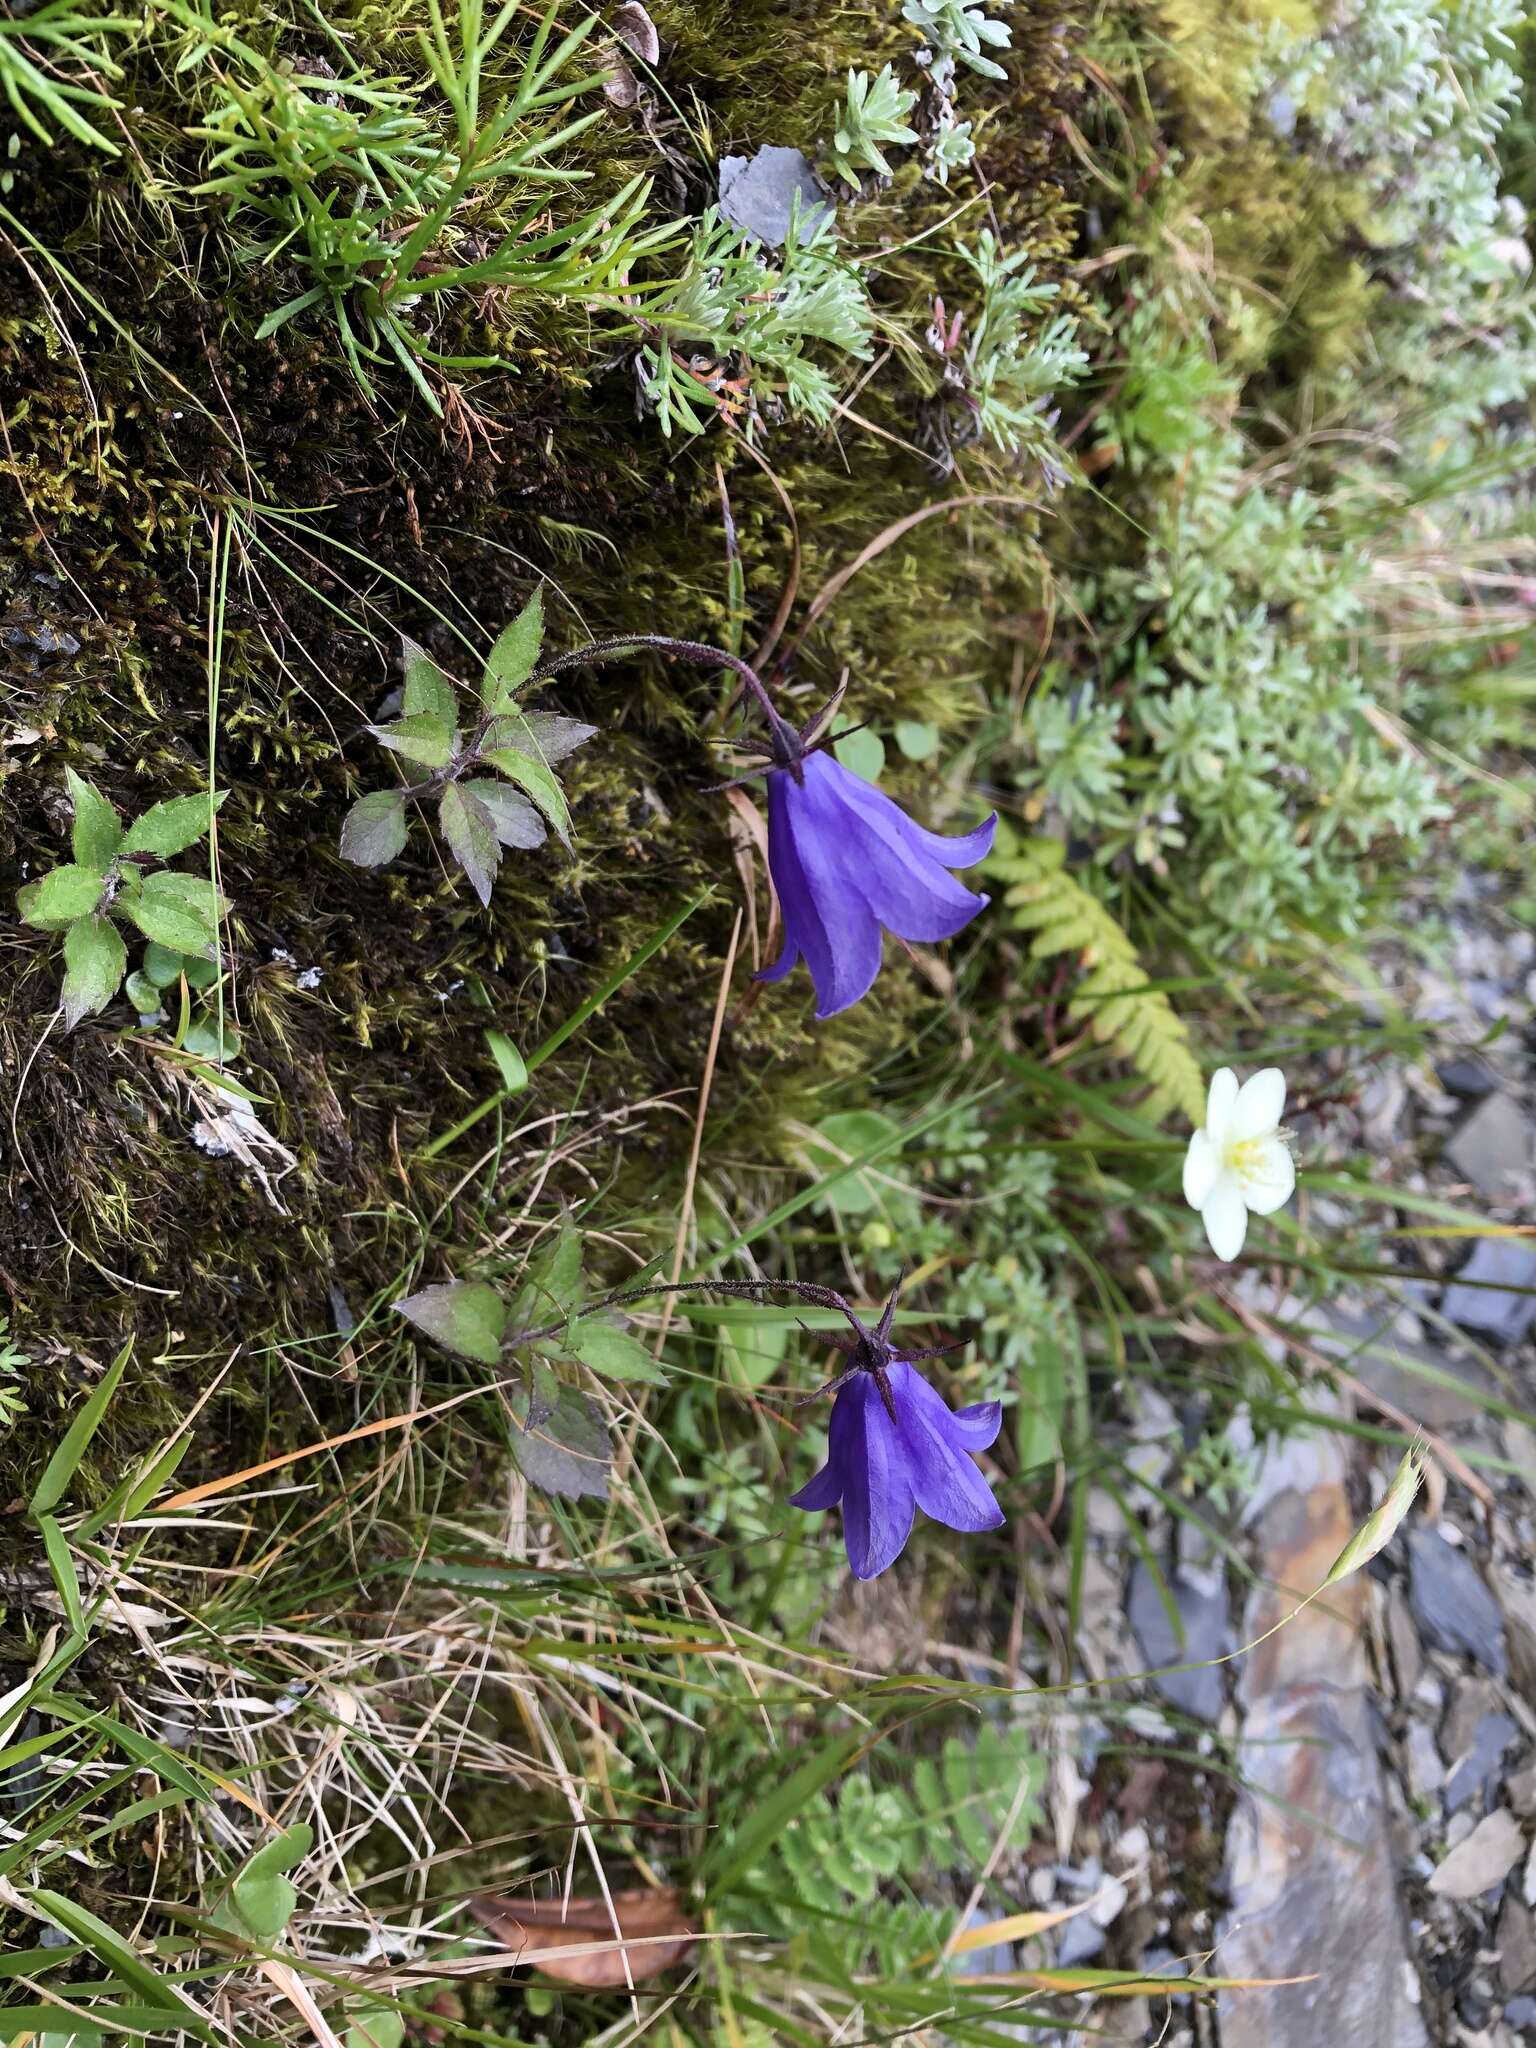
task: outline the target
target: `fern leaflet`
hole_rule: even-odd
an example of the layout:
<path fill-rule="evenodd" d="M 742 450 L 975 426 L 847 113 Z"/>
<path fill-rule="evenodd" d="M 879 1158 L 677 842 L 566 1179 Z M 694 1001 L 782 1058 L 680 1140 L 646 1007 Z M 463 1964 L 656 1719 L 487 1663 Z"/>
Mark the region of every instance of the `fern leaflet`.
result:
<path fill-rule="evenodd" d="M 1029 951 L 1035 961 L 1066 953 L 1078 953 L 1082 974 L 1069 1005 L 1069 1015 L 1087 1024 L 1096 1042 L 1118 1052 L 1152 1085 L 1145 1112 L 1156 1119 L 1177 1107 L 1197 1126 L 1204 1123 L 1206 1090 L 1200 1068 L 1190 1048 L 1188 1030 L 1163 992 L 1151 987 L 1130 939 L 1098 899 L 1064 870 L 1065 846 L 1061 840 L 1046 837 L 1014 841 L 990 861 L 989 870 L 1010 885 L 1005 899 L 1017 928 L 1034 934 Z"/>

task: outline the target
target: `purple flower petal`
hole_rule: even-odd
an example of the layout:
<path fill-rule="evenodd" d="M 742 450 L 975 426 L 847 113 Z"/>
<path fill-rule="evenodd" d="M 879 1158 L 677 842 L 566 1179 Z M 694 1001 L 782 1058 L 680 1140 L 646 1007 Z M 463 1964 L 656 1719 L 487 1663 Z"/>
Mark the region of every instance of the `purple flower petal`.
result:
<path fill-rule="evenodd" d="M 995 812 L 969 834 L 950 836 L 934 832 L 920 826 L 877 786 L 855 775 L 833 759 L 832 765 L 847 779 L 843 789 L 849 800 L 872 811 L 878 806 L 893 814 L 901 837 L 913 857 L 934 863 L 946 869 L 965 868 L 986 857 L 993 845 L 998 820 Z"/>
<path fill-rule="evenodd" d="M 893 1563 L 907 1542 L 916 1514 L 904 1442 L 887 1414 L 872 1376 L 861 1374 L 839 1391 L 834 1408 L 831 1452 L 843 1464 L 843 1523 L 845 1544 L 852 1572 L 859 1578 L 873 1578 Z"/>
<path fill-rule="evenodd" d="M 889 797 L 850 772 L 825 751 L 804 756 L 796 772 L 780 769 L 769 776 L 769 863 L 782 911 L 786 939 L 780 956 L 759 978 L 780 981 L 803 956 L 817 991 L 817 1017 L 824 1020 L 865 995 L 879 970 L 883 927 L 909 940 L 929 941 L 952 936 L 984 907 L 988 899 L 962 887 L 947 870 L 979 860 L 991 847 L 995 818 L 968 835 L 952 840 L 916 827 Z"/>
<path fill-rule="evenodd" d="M 822 1020 L 860 1000 L 880 971 L 881 935 L 878 921 L 860 894 L 849 887 L 840 870 L 840 833 L 806 808 L 806 791 L 796 786 L 787 774 L 775 774 L 769 781 L 769 861 L 784 920 L 785 948 L 764 978 L 779 979 L 794 965 L 794 955 L 805 957 L 818 997 L 816 1016 Z"/>
<path fill-rule="evenodd" d="M 969 1453 L 994 1441 L 1002 1418 L 1000 1403 L 977 1404 L 956 1416 L 909 1362 L 896 1359 L 885 1369 L 897 1420 L 890 1420 L 874 1373 L 860 1370 L 839 1389 L 833 1405 L 827 1463 L 791 1500 L 796 1506 L 815 1511 L 841 1502 L 848 1559 L 855 1576 L 870 1578 L 887 1568 L 904 1549 L 918 1508 L 953 1529 L 972 1532 L 1000 1526 L 1005 1517 Z"/>
<path fill-rule="evenodd" d="M 790 1504 L 807 1511 L 822 1511 L 838 1506 L 843 1494 L 843 1479 L 837 1467 L 830 1460 L 804 1486 L 790 1496 Z"/>
<path fill-rule="evenodd" d="M 973 1405 L 960 1411 L 946 1411 L 949 1438 L 958 1448 L 974 1453 L 990 1448 L 999 1434 L 1002 1418 L 1002 1402 L 996 1401 Z"/>

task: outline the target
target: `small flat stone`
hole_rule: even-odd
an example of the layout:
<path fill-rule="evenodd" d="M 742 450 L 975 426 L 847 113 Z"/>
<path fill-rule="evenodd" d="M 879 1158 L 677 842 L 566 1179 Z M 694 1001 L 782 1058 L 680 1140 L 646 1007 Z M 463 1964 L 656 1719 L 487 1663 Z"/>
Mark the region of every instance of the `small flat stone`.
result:
<path fill-rule="evenodd" d="M 796 148 L 765 144 L 750 158 L 729 155 L 721 160 L 719 172 L 719 206 L 723 217 L 768 247 L 781 249 L 787 240 L 794 203 L 799 200 L 801 241 L 812 232 L 813 227 L 835 211 L 810 161 Z"/>
<path fill-rule="evenodd" d="M 1506 1898 L 1497 1924 L 1496 1941 L 1499 1952 L 1499 1980 L 1506 1993 L 1519 1993 L 1536 1985 L 1536 1929 L 1530 1909 L 1511 1893 Z"/>
<path fill-rule="evenodd" d="M 1506 1797 L 1508 1803 L 1516 1814 L 1525 1819 L 1536 1818 L 1536 1762 L 1530 1762 L 1509 1776 L 1506 1782 Z"/>
<path fill-rule="evenodd" d="M 1446 1146 L 1446 1157 L 1457 1173 L 1493 1200 L 1505 1195 L 1509 1178 L 1529 1171 L 1533 1159 L 1532 1128 L 1522 1109 L 1504 1094 L 1491 1094 L 1483 1098 L 1460 1125 Z"/>
<path fill-rule="evenodd" d="M 1104 1930 L 1095 1924 L 1087 1913 L 1078 1915 L 1062 1927 L 1059 1938 L 1056 1961 L 1058 1967 L 1065 1968 L 1082 1965 L 1089 1962 L 1102 1953 L 1106 1939 Z"/>
<path fill-rule="evenodd" d="M 1174 1708 L 1210 1724 L 1218 1719 L 1226 1701 L 1221 1669 L 1206 1661 L 1225 1654 L 1234 1647 L 1224 1583 L 1212 1592 L 1176 1578 L 1167 1582 L 1181 1626 L 1176 1630 L 1171 1624 L 1156 1581 L 1144 1562 L 1138 1562 L 1132 1573 L 1127 1603 L 1128 1615 L 1145 1667 L 1203 1665 L 1204 1669 L 1153 1671 L 1152 1685 Z"/>
<path fill-rule="evenodd" d="M 996 1975 L 1007 1973 L 1016 1967 L 1016 1956 L 1012 1944 L 1004 1942 L 963 1950 L 952 1958 L 950 1967 L 959 1974 Z M 991 1916 L 973 1907 L 964 1924 L 967 1931 L 986 1923 Z"/>
<path fill-rule="evenodd" d="M 1491 1391 L 1487 1375 L 1476 1362 L 1431 1342 L 1417 1342 L 1396 1333 L 1393 1315 L 1354 1316 L 1330 1306 L 1325 1326 L 1313 1325 L 1309 1333 L 1319 1348 L 1338 1360 L 1367 1391 L 1399 1411 L 1432 1430 L 1441 1430 L 1473 1420 L 1486 1411 L 1475 1397 L 1477 1389 Z"/>
<path fill-rule="evenodd" d="M 1489 1671 L 1505 1677 L 1508 1663 L 1503 1623 L 1498 1604 L 1464 1551 L 1454 1549 L 1432 1530 L 1418 1529 L 1409 1536 L 1409 1599 L 1422 1636 L 1437 1649 L 1470 1654 Z"/>
<path fill-rule="evenodd" d="M 1237 1752 L 1245 1786 L 1227 1836 L 1231 1911 L 1220 1932 L 1223 1975 L 1282 1980 L 1270 1989 L 1219 1993 L 1217 2011 L 1221 2048 L 1425 2048 L 1426 2036 L 1415 1998 L 1379 1767 L 1374 1751 L 1370 1709 L 1362 1690 L 1305 1686 L 1254 1706 Z"/>
<path fill-rule="evenodd" d="M 1518 2030 L 1531 2029 L 1536 2030 L 1536 1997 L 1522 1996 L 1511 2000 L 1505 2005 L 1502 2016 L 1506 2026 Z"/>
<path fill-rule="evenodd" d="M 1395 1579 L 1390 1585 L 1387 1598 L 1387 1633 L 1399 1696 L 1406 1699 L 1412 1696 L 1423 1670 L 1423 1651 L 1411 1614 L 1406 1594 L 1400 1582 Z"/>
<path fill-rule="evenodd" d="M 1477 1240 L 1471 1255 L 1445 1293 L 1442 1312 L 1458 1325 L 1478 1332 L 1499 1344 L 1516 1343 L 1536 1321 L 1536 1246 L 1528 1239 L 1486 1238 Z"/>
<path fill-rule="evenodd" d="M 1443 1859 L 1430 1879 L 1428 1889 L 1437 1896 L 1464 1901 L 1480 1898 L 1503 1882 L 1524 1851 L 1524 1837 L 1517 1821 L 1507 1809 L 1500 1807 L 1487 1816 Z"/>
<path fill-rule="evenodd" d="M 1505 1619 L 1511 1676 L 1515 1687 L 1528 1699 L 1536 1697 L 1536 1581 L 1523 1577 L 1511 1566 L 1496 1562 L 1493 1568 L 1493 1588 Z"/>
<path fill-rule="evenodd" d="M 1444 1789 L 1445 1810 L 1450 1815 L 1488 1796 L 1496 1782 L 1503 1757 L 1519 1735 L 1518 1724 L 1507 1714 L 1498 1712 L 1485 1715 L 1479 1723 L 1470 1746 L 1454 1759 Z"/>
<path fill-rule="evenodd" d="M 1414 1720 L 1409 1726 L 1405 1747 L 1405 1761 L 1410 1792 L 1416 1800 L 1430 1800 L 1439 1793 L 1445 1781 L 1445 1768 L 1430 1729 L 1423 1721 Z"/>
<path fill-rule="evenodd" d="M 1472 1055 L 1457 1055 L 1436 1064 L 1436 1074 L 1443 1088 L 1462 1099 L 1477 1101 L 1495 1092 L 1499 1085 L 1497 1077 L 1484 1061 Z"/>

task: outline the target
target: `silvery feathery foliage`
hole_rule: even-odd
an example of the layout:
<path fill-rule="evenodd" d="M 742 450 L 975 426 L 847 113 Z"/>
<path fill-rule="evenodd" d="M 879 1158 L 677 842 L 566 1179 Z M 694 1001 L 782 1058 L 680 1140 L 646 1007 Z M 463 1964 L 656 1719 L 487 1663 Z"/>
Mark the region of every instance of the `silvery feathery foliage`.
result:
<path fill-rule="evenodd" d="M 1484 642 L 1459 632 L 1454 600 L 1437 615 L 1441 639 L 1419 631 L 1407 660 L 1392 639 L 1394 593 L 1378 558 L 1392 553 L 1394 506 L 1423 507 L 1403 546 L 1422 549 L 1430 531 L 1450 562 L 1459 536 L 1530 529 L 1530 507 L 1501 481 L 1529 467 L 1529 450 L 1492 426 L 1496 413 L 1536 382 L 1536 354 L 1519 209 L 1500 195 L 1494 150 L 1516 89 L 1506 52 L 1519 11 L 1506 0 L 1476 0 L 1443 10 L 1430 0 L 1348 0 L 1319 36 L 1270 42 L 1270 70 L 1254 72 L 1255 114 L 1373 200 L 1363 219 L 1377 249 L 1369 373 L 1351 379 L 1343 396 L 1354 433 L 1312 491 L 1258 463 L 1238 421 L 1241 390 L 1229 371 L 1189 339 L 1189 324 L 1171 298 L 1148 297 L 1118 324 L 1127 372 L 1106 421 L 1126 470 L 1145 482 L 1148 544 L 1073 592 L 1094 627 L 1102 680 L 1092 694 L 1045 675 L 1025 718 L 1026 775 L 1071 830 L 1092 839 L 1100 872 L 1180 873 L 1206 911 L 1195 935 L 1217 954 L 1266 956 L 1296 930 L 1351 934 L 1369 921 L 1382 847 L 1413 859 L 1446 806 L 1456 751 L 1476 751 L 1498 716 L 1450 685 L 1486 658 Z M 1406 734 L 1444 743 L 1440 759 L 1402 738 L 1383 708 L 1394 707 Z"/>
<path fill-rule="evenodd" d="M 1435 439 L 1522 395 L 1529 382 L 1530 307 L 1511 303 L 1528 266 L 1521 209 L 1500 195 L 1495 143 L 1520 97 L 1520 79 L 1510 60 L 1524 10 L 1513 0 L 1347 0 L 1319 34 L 1294 41 L 1276 33 L 1270 43 L 1271 78 L 1306 115 L 1297 143 L 1363 184 L 1372 202 L 1360 226 L 1390 265 L 1397 294 L 1410 317 L 1384 323 L 1379 337 L 1387 376 L 1408 383 L 1431 372 L 1425 415 Z M 1454 350 L 1426 350 L 1426 329 L 1436 316 L 1456 333 Z M 1492 296 L 1500 298 L 1496 334 L 1480 316 Z"/>
<path fill-rule="evenodd" d="M 804 224 L 796 211 L 784 249 L 775 255 L 710 209 L 692 228 L 688 253 L 677 279 L 647 300 L 637 324 L 645 340 L 639 354 L 641 389 L 665 431 L 701 432 L 714 414 L 745 417 L 749 432 L 758 409 L 788 411 L 825 426 L 834 416 L 837 383 L 830 369 L 806 351 L 815 343 L 849 358 L 869 357 L 874 315 L 861 273 L 842 258 L 830 213 Z"/>
<path fill-rule="evenodd" d="M 1190 878 L 1190 900 L 1206 906 L 1193 936 L 1219 954 L 1265 954 L 1296 926 L 1350 933 L 1365 924 L 1373 881 L 1372 848 L 1389 841 L 1410 855 L 1444 807 L 1434 773 L 1421 758 L 1384 738 L 1374 715 L 1385 685 L 1368 558 L 1331 535 L 1327 507 L 1310 494 L 1256 480 L 1241 433 L 1190 403 L 1183 455 L 1150 453 L 1152 479 L 1176 469 L 1178 488 L 1154 492 L 1144 513 L 1150 537 L 1139 558 L 1076 587 L 1074 600 L 1095 623 L 1105 683 L 1097 692 L 1069 689 L 1064 678 L 1048 671 L 1026 715 L 1026 776 L 1072 830 L 1091 837 L 1101 869 L 1125 860 L 1159 880 L 1175 865 Z M 1182 388 L 1173 356 L 1145 399 L 1159 433 Z M 1138 395 L 1133 383 L 1114 423 L 1120 437 L 1135 443 Z M 1146 307 L 1129 352 L 1152 354 L 1156 306 Z M 1202 356 L 1190 388 L 1206 397 L 1213 372 Z"/>

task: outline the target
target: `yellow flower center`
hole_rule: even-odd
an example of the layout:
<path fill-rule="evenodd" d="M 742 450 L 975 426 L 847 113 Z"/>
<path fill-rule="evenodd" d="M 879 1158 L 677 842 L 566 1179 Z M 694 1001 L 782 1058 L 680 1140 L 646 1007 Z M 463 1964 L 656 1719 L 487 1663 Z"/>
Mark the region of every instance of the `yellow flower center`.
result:
<path fill-rule="evenodd" d="M 1277 1139 L 1284 1144 L 1290 1135 L 1282 1129 L 1262 1135 L 1228 1141 L 1222 1154 L 1224 1166 L 1243 1180 L 1262 1181 L 1271 1177 L 1267 1169 L 1266 1149 Z"/>

